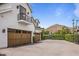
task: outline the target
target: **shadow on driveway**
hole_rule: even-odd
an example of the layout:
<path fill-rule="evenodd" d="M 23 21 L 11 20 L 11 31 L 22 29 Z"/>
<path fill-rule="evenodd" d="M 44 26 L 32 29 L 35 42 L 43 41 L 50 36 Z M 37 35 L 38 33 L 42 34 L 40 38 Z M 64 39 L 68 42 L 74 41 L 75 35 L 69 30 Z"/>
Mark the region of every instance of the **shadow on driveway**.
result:
<path fill-rule="evenodd" d="M 6 56 L 6 54 L 1 54 L 0 52 L 0 56 Z"/>

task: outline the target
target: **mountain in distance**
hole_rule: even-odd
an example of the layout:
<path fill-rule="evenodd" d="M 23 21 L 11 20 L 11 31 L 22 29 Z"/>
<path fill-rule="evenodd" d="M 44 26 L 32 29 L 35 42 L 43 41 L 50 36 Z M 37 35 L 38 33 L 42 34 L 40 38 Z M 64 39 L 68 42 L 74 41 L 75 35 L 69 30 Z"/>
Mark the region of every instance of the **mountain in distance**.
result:
<path fill-rule="evenodd" d="M 58 30 L 62 30 L 63 27 L 67 28 L 71 30 L 73 28 L 69 27 L 63 25 L 57 24 L 53 24 L 55 25 L 50 26 L 45 30 L 51 32 L 49 33 L 54 33 L 60 31 Z"/>

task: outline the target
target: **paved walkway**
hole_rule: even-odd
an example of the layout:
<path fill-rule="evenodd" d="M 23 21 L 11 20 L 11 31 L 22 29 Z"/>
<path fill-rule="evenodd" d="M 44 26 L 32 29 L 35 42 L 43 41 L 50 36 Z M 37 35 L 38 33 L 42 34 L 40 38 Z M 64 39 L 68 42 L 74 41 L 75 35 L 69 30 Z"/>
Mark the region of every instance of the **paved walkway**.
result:
<path fill-rule="evenodd" d="M 66 41 L 62 40 L 43 40 L 45 41 L 41 41 L 41 43 L 37 43 L 32 45 L 20 46 L 21 47 L 12 48 L 0 49 L 0 53 L 1 53 L 11 56 L 79 56 L 79 45 Z"/>

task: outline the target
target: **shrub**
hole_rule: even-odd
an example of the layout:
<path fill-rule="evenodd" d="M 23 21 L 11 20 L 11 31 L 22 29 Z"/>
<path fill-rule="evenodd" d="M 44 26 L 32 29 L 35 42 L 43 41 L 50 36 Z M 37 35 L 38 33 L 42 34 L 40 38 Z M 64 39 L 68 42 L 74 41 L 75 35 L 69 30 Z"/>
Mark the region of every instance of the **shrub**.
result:
<path fill-rule="evenodd" d="M 75 34 L 74 37 L 74 41 L 75 43 L 79 43 L 79 34 Z"/>
<path fill-rule="evenodd" d="M 45 35 L 44 34 L 43 39 L 48 39 L 48 37 L 49 36 Z"/>
<path fill-rule="evenodd" d="M 64 39 L 64 35 L 60 34 L 53 34 L 53 37 L 51 38 L 58 40 L 63 40 Z"/>
<path fill-rule="evenodd" d="M 65 34 L 65 40 L 72 42 L 74 41 L 73 38 L 74 40 L 74 35 L 72 34 Z"/>
<path fill-rule="evenodd" d="M 44 40 L 47 39 L 52 39 L 52 36 L 50 35 L 43 35 L 42 39 Z"/>
<path fill-rule="evenodd" d="M 46 31 L 42 30 L 41 37 L 42 40 L 48 39 L 49 37 L 49 31 Z"/>
<path fill-rule="evenodd" d="M 71 34 L 65 34 L 65 40 L 72 42 L 79 43 L 79 34 L 73 34 L 75 35 Z"/>

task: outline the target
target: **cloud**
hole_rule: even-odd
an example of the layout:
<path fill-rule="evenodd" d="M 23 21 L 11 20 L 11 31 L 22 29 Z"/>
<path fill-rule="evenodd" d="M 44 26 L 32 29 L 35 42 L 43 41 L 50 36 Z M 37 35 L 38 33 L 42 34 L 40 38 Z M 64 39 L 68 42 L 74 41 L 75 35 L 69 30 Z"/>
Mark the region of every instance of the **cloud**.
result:
<path fill-rule="evenodd" d="M 63 10 L 61 8 L 57 8 L 56 11 L 56 16 L 59 16 L 63 14 Z"/>
<path fill-rule="evenodd" d="M 77 17 L 79 17 L 79 4 L 74 4 L 76 8 L 74 11 L 74 15 Z"/>

